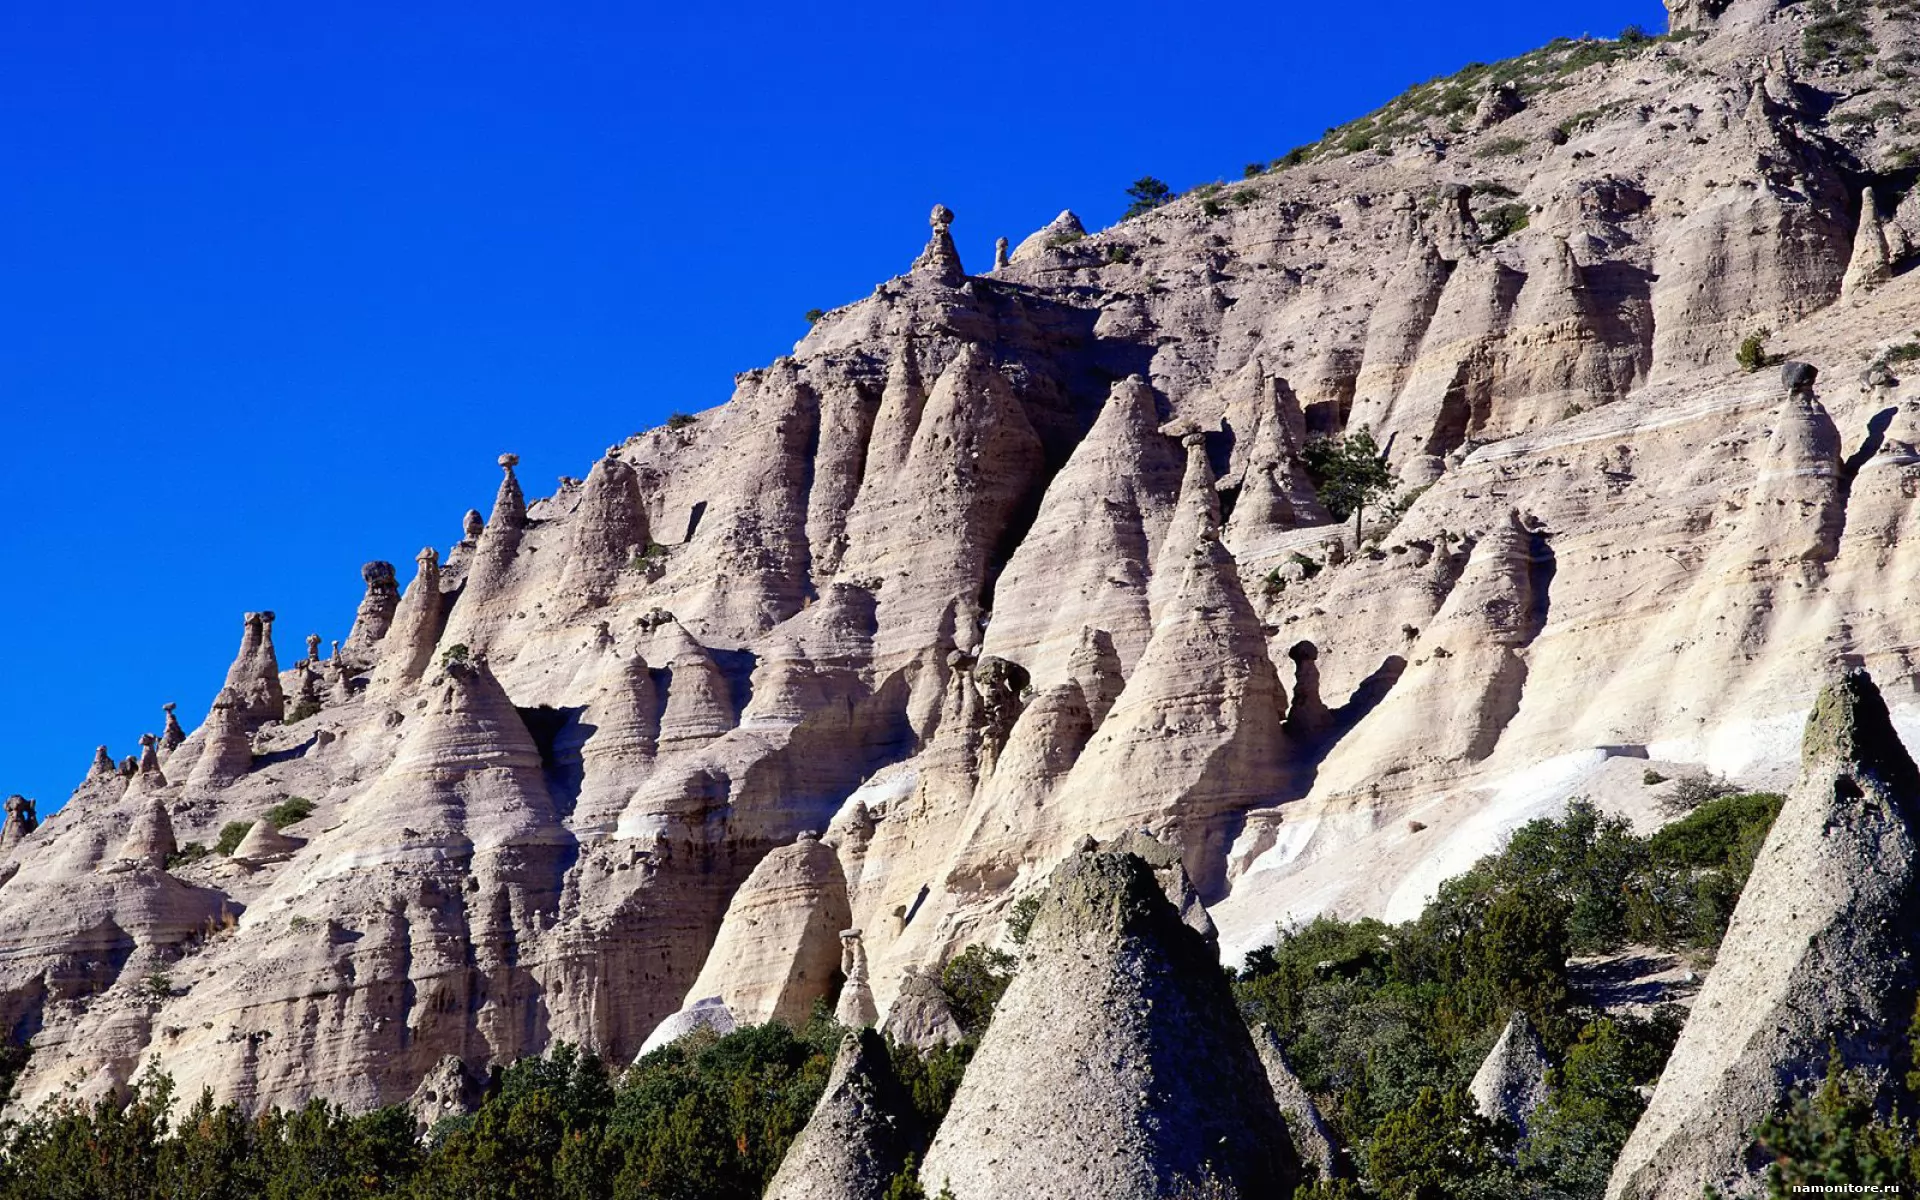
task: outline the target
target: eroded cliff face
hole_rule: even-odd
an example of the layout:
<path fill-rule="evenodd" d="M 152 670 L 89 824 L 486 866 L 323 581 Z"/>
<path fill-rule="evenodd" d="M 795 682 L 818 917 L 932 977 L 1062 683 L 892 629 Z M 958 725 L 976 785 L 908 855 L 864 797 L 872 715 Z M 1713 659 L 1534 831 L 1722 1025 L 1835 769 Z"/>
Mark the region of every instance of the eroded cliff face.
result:
<path fill-rule="evenodd" d="M 1792 764 L 1792 733 L 1830 667 L 1869 666 L 1898 722 L 1913 720 L 1920 613 L 1903 601 L 1912 577 L 1920 390 L 1883 351 L 1920 336 L 1920 215 L 1875 106 L 1901 84 L 1804 56 L 1802 10 L 1743 0 L 1680 6 L 1701 37 L 1631 46 L 1563 42 L 1511 68 L 1519 86 L 1473 100 L 1478 82 L 1425 87 L 1368 124 L 1374 148 L 1342 155 L 1331 141 L 1302 163 L 1185 199 L 1091 235 L 1068 213 L 988 272 L 966 273 L 941 210 L 912 270 L 820 320 L 789 357 L 740 377 L 733 400 L 690 423 L 635 436 L 531 503 L 506 454 L 491 516 L 468 513 L 448 551 L 422 550 L 411 583 L 380 562 L 338 648 L 283 665 L 268 612 L 250 614 L 219 700 L 198 730 L 152 738 L 120 765 L 104 750 L 65 808 L 0 840 L 0 1019 L 35 1046 L 20 1096 L 118 1087 L 148 1062 L 252 1106 L 322 1095 L 356 1105 L 401 1101 L 565 1038 L 628 1060 L 665 1019 L 717 995 L 759 1020 L 831 998 L 856 947 L 882 1021 L 910 973 L 997 932 L 1008 905 L 1066 857 L 1077 839 L 1150 831 L 1172 848 L 1230 955 L 1312 911 L 1401 915 L 1515 824 L 1651 755 L 1759 780 Z M 1367 425 L 1403 480 L 1358 546 L 1305 470 L 1310 438 Z M 1761 327 L 1808 371 L 1743 373 L 1734 348 Z M 234 854 L 193 855 L 235 820 L 256 823 Z M 1861 18 L 1886 47 L 1911 28 L 1876 10 Z M 277 831 L 259 823 L 295 795 L 313 808 Z"/>

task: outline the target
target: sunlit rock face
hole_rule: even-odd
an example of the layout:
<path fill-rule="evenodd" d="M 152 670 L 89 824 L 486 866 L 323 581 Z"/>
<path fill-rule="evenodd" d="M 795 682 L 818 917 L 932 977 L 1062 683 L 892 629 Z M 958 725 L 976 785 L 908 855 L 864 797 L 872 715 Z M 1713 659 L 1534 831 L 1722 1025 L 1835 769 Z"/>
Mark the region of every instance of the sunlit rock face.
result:
<path fill-rule="evenodd" d="M 824 315 L 787 357 L 739 376 L 730 402 L 591 454 L 552 495 L 530 497 L 510 452 L 473 469 L 498 494 L 487 515 L 450 508 L 409 572 L 369 562 L 360 603 L 283 671 L 267 610 L 247 614 L 219 699 L 195 728 L 114 731 L 63 808 L 0 836 L 0 1018 L 37 1048 L 19 1081 L 21 1101 L 118 1087 L 150 1063 L 251 1108 L 323 1096 L 356 1106 L 409 1101 L 565 1038 L 624 1063 L 663 1030 L 804 1015 L 818 1002 L 930 1045 L 953 1027 L 926 985 L 960 946 L 999 939 L 1009 907 L 1092 837 L 1150 837 L 1228 960 L 1314 912 L 1409 916 L 1438 883 L 1574 793 L 1631 808 L 1624 764 L 1648 756 L 1780 785 L 1798 771 L 1796 734 L 1822 682 L 1846 666 L 1872 670 L 1896 726 L 1915 717 L 1920 610 L 1911 605 L 1920 387 L 1886 351 L 1920 329 L 1920 209 L 1885 170 L 1893 135 L 1842 116 L 1885 99 L 1886 80 L 1803 61 L 1800 8 L 1700 1 L 1672 14 L 1704 36 L 1628 47 L 1555 46 L 1526 61 L 1512 93 L 1466 95 L 1459 129 L 1402 103 L 1375 149 L 1320 154 L 1089 233 L 1070 212 L 1038 231 L 1010 230 L 1004 262 L 963 263 L 943 207 L 918 258 L 864 299 Z M 1400 480 L 1357 512 L 1321 470 L 1322 438 L 1366 427 Z M 1794 365 L 1744 371 L 1735 352 L 1764 328 L 1757 352 Z M 1875 9 L 1862 17 L 1886 46 L 1907 34 Z"/>

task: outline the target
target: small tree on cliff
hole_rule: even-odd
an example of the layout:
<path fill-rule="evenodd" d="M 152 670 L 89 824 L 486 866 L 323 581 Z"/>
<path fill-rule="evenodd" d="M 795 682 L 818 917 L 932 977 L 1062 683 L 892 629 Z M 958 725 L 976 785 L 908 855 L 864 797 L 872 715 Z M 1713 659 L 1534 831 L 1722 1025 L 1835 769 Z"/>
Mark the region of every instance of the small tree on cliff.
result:
<path fill-rule="evenodd" d="M 1329 513 L 1338 521 L 1350 515 L 1356 519 L 1356 542 L 1360 537 L 1364 508 L 1389 494 L 1399 483 L 1368 428 L 1363 426 L 1355 432 L 1339 436 L 1321 436 L 1309 440 L 1303 449 L 1304 465 Z"/>

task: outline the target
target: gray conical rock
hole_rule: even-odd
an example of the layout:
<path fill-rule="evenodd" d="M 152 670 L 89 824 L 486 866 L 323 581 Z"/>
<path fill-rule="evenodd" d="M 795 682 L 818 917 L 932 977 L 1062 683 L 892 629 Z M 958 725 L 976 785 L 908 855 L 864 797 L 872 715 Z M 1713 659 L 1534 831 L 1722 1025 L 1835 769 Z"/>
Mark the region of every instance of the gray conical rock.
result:
<path fill-rule="evenodd" d="M 1852 297 L 1887 282 L 1892 276 L 1892 260 L 1884 225 L 1878 210 L 1874 189 L 1866 188 L 1862 193 L 1860 213 L 1851 255 L 1842 286 L 1843 297 Z"/>
<path fill-rule="evenodd" d="M 591 604 L 602 604 L 637 552 L 647 547 L 649 536 L 638 479 L 632 467 L 609 452 L 589 471 L 575 515 L 574 533 L 560 587 L 573 592 Z"/>
<path fill-rule="evenodd" d="M 767 1200 L 883 1200 L 890 1180 L 901 1172 L 919 1139 L 912 1104 L 893 1070 L 885 1040 L 871 1029 L 848 1032 L 842 1040 L 828 1084 L 805 1128 L 793 1142 L 763 1197 Z"/>
<path fill-rule="evenodd" d="M 189 790 L 202 791 L 226 787 L 251 770 L 253 760 L 252 739 L 243 718 L 240 703 L 231 688 L 223 688 L 216 696 L 200 732 L 200 748 L 186 781 Z"/>
<path fill-rule="evenodd" d="M 1211 1176 L 1246 1197 L 1289 1195 L 1299 1172 L 1264 1072 L 1210 946 L 1181 922 L 1147 863 L 1131 855 L 1088 853 L 1073 855 L 1051 874 L 1019 968 L 999 1006 L 920 1171 L 928 1186 L 949 1186 L 958 1200 L 1040 1200 L 1069 1194 L 1115 1200 L 1159 1200 Z"/>
<path fill-rule="evenodd" d="M 421 550 L 416 557 L 417 572 L 398 605 L 391 625 L 381 648 L 381 660 L 374 676 L 375 684 L 383 691 L 413 683 L 423 675 L 429 666 L 444 623 L 446 602 L 441 590 L 439 556 L 435 549 L 428 547 Z"/>
<path fill-rule="evenodd" d="M 1523 1138 L 1528 1134 L 1533 1112 L 1547 1097 L 1546 1074 L 1549 1066 L 1544 1045 L 1524 1014 L 1514 1013 L 1471 1081 L 1469 1091 L 1480 1112 L 1489 1119 L 1505 1121 L 1519 1130 Z"/>
<path fill-rule="evenodd" d="M 688 994 L 689 1000 L 718 995 L 738 1022 L 749 1025 L 778 1019 L 795 1026 L 805 1023 L 814 1003 L 827 996 L 842 958 L 841 933 L 850 923 L 845 880 L 835 853 L 814 835 L 804 834 L 792 844 L 773 850 L 757 865 L 733 897 L 703 968 Z"/>
<path fill-rule="evenodd" d="M 886 1036 L 896 1042 L 926 1052 L 941 1044 L 957 1045 L 963 1040 L 964 1032 L 955 1017 L 937 975 L 909 966 L 903 973 L 897 993 L 889 1009 L 882 1029 Z"/>
<path fill-rule="evenodd" d="M 250 731 L 269 720 L 281 719 L 284 708 L 284 699 L 272 637 L 273 612 L 266 611 L 245 613 L 242 644 L 226 677 L 225 686 L 233 694 L 236 718 Z"/>
<path fill-rule="evenodd" d="M 185 741 L 186 735 L 176 715 L 176 704 L 172 702 L 163 704 L 164 724 L 160 744 L 162 753 L 169 753 Z"/>
<path fill-rule="evenodd" d="M 230 857 L 234 860 L 250 866 L 258 866 L 288 858 L 305 843 L 281 833 L 270 820 L 260 819 L 253 822 L 252 827 L 235 848 Z"/>
<path fill-rule="evenodd" d="M 1275 1103 L 1287 1125 L 1288 1134 L 1296 1155 L 1303 1164 L 1317 1169 L 1322 1179 L 1334 1179 L 1344 1174 L 1333 1136 L 1313 1100 L 1287 1061 L 1279 1039 L 1269 1025 L 1261 1024 L 1252 1030 L 1253 1041 L 1269 1082 Z"/>
<path fill-rule="evenodd" d="M 393 564 L 382 559 L 363 564 L 362 575 L 366 589 L 343 648 L 347 656 L 357 663 L 371 663 L 374 649 L 386 635 L 393 622 L 401 597 Z"/>
<path fill-rule="evenodd" d="M 665 1018 L 648 1036 L 640 1049 L 638 1057 L 642 1057 L 698 1030 L 708 1030 L 715 1034 L 724 1035 L 738 1028 L 738 1024 L 722 999 L 716 995 L 703 998 Z"/>
<path fill-rule="evenodd" d="M 951 284 L 959 283 L 965 279 L 965 273 L 950 231 L 955 215 L 945 205 L 935 204 L 930 217 L 931 235 L 927 245 L 912 267 L 913 272 Z"/>
<path fill-rule="evenodd" d="M 1920 952 L 1920 882 L 1914 874 L 1920 848 L 1920 775 L 1900 741 L 1878 690 L 1864 671 L 1854 670 L 1821 693 L 1805 725 L 1801 778 L 1789 795 L 1756 860 L 1711 971 L 1645 1111 L 1618 1159 L 1606 1192 L 1610 1200 L 1695 1200 L 1708 1185 L 1732 1194 L 1757 1194 L 1767 1159 L 1753 1144 L 1751 1131 L 1795 1089 L 1811 1092 L 1825 1075 L 1830 1045 L 1847 1065 L 1881 1078 L 1906 1069 L 1907 1035 L 1916 1000 L 1916 954 Z"/>
<path fill-rule="evenodd" d="M 835 1018 L 838 1023 L 850 1029 L 860 1029 L 878 1024 L 878 1014 L 871 986 L 866 953 L 859 928 L 841 931 L 842 955 L 841 970 L 844 980 L 836 1006 Z"/>
<path fill-rule="evenodd" d="M 116 857 L 123 862 L 131 862 L 162 869 L 178 848 L 168 810 L 162 798 L 156 795 L 147 798 L 135 808 L 126 836 Z"/>
<path fill-rule="evenodd" d="M 1085 236 L 1086 231 L 1079 217 L 1070 210 L 1064 210 L 1050 222 L 1025 238 L 1013 249 L 1009 262 L 1020 263 L 1058 244 Z"/>

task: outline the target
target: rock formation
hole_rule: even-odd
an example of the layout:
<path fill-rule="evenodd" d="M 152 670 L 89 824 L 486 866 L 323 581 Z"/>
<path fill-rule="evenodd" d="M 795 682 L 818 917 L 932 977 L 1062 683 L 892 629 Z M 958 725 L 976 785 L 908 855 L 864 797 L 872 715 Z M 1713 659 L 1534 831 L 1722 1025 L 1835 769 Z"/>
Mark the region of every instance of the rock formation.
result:
<path fill-rule="evenodd" d="M 850 929 L 841 931 L 842 952 L 841 971 L 844 980 L 835 1011 L 835 1021 L 850 1029 L 859 1029 L 877 1025 L 878 1015 L 870 983 L 868 966 L 860 929 Z"/>
<path fill-rule="evenodd" d="M 1116 1198 L 1169 1196 L 1179 1184 L 1215 1179 L 1243 1195 L 1286 1194 L 1299 1172 L 1259 1059 L 1205 940 L 1182 924 L 1145 861 L 1129 855 L 1094 853 L 1072 856 L 1050 876 L 1019 970 L 1004 997 L 924 1161 L 921 1179 L 951 1188 L 957 1200 L 1057 1196 L 1061 1179 L 1073 1180 L 1076 1193 Z"/>
<path fill-rule="evenodd" d="M 163 752 L 169 753 L 185 741 L 186 735 L 176 716 L 176 706 L 174 702 L 163 703 L 164 723 L 160 743 Z"/>
<path fill-rule="evenodd" d="M 1469 1092 L 1481 1114 L 1492 1120 L 1503 1121 L 1517 1129 L 1524 1140 L 1529 1132 L 1533 1113 L 1547 1097 L 1547 1073 L 1549 1066 L 1544 1045 L 1524 1014 L 1514 1013 L 1470 1083 Z"/>
<path fill-rule="evenodd" d="M 284 700 L 278 663 L 272 640 L 273 612 L 248 612 L 244 618 L 242 643 L 225 679 L 225 688 L 231 691 L 235 706 L 235 716 L 250 731 L 269 720 L 278 720 L 283 716 Z"/>
<path fill-rule="evenodd" d="M 904 973 L 882 1028 L 885 1035 L 896 1042 L 914 1047 L 924 1052 L 942 1044 L 956 1046 L 964 1039 L 964 1032 L 957 1021 L 936 975 L 910 966 Z"/>
<path fill-rule="evenodd" d="M 1288 1064 L 1278 1038 L 1270 1027 L 1263 1024 L 1252 1030 L 1254 1044 L 1270 1085 L 1275 1104 L 1286 1124 L 1287 1132 L 1296 1157 L 1300 1163 L 1317 1171 L 1321 1179 L 1337 1179 L 1348 1174 L 1331 1133 L 1312 1098 Z"/>
<path fill-rule="evenodd" d="M 1920 982 L 1915 965 L 1920 946 L 1920 882 L 1914 877 L 1920 844 L 1920 776 L 1893 727 L 1881 693 L 1864 671 L 1854 670 L 1822 691 L 1805 725 L 1801 773 L 1757 858 L 1710 973 L 1651 1100 L 1616 1163 L 1608 1188 L 1609 1200 L 1693 1199 L 1708 1185 L 1731 1195 L 1756 1190 L 1767 1160 L 1751 1133 L 1791 1089 L 1814 1090 L 1825 1074 L 1830 1046 L 1846 1065 L 1883 1077 L 1907 1070 L 1907 1032 Z"/>
<path fill-rule="evenodd" d="M 346 654 L 355 661 L 370 662 L 376 647 L 391 628 L 401 597 L 393 563 L 375 560 L 362 566 L 362 576 L 366 589 L 344 647 Z"/>
<path fill-rule="evenodd" d="M 719 996 L 739 1024 L 758 1024 L 777 1019 L 796 1025 L 804 1024 L 814 1003 L 829 996 L 842 960 L 841 932 L 848 924 L 845 881 L 836 855 L 814 834 L 803 834 L 798 840 L 765 856 L 735 894 L 704 966 L 688 993 L 688 1005 L 703 997 Z"/>
<path fill-rule="evenodd" d="M 787 356 L 739 376 L 729 401 L 625 439 L 545 496 L 528 495 L 505 456 L 489 521 L 470 511 L 397 597 L 389 573 L 369 569 L 360 613 L 331 657 L 279 670 L 267 613 L 251 617 L 221 700 L 184 740 L 172 725 L 121 764 L 103 752 L 67 804 L 7 849 L 0 926 L 0 1027 L 38 1048 L 17 1079 L 21 1101 L 109 1094 L 149 1063 L 243 1106 L 432 1104 L 563 1038 L 620 1063 L 676 1034 L 839 999 L 917 1045 L 958 1037 L 934 974 L 966 944 L 987 944 L 1085 834 L 1153 858 L 1152 884 L 1231 965 L 1281 925 L 1326 912 L 1404 919 L 1521 821 L 1612 785 L 1643 753 L 1766 788 L 1791 768 L 1790 730 L 1836 663 L 1905 681 L 1920 661 L 1920 609 L 1910 604 L 1920 467 L 1908 344 L 1920 320 L 1909 256 L 1920 230 L 1885 101 L 1904 97 L 1899 81 L 1808 52 L 1808 13 L 1761 0 L 1675 2 L 1679 39 L 1568 42 L 1424 91 L 1374 119 L 1279 166 L 1091 230 L 1067 212 L 977 276 L 966 276 L 941 209 L 919 263 L 813 325 Z M 1309 443 L 1369 427 L 1403 482 L 1337 527 L 1303 461 Z M 255 830 L 241 857 L 179 855 L 154 870 L 158 807 L 182 845 L 210 846 L 235 821 Z M 1795 361 L 1786 392 L 1734 356 L 1761 329 L 1763 351 Z M 1886 50 L 1911 34 L 1899 15 L 1870 5 L 1851 14 Z M 317 807 L 283 845 L 262 818 L 296 794 Z M 215 664 L 171 694 L 205 696 L 222 682 Z M 154 970 L 174 979 L 175 996 L 140 991 Z M 1903 723 L 1915 704 L 1905 687 L 1887 697 Z M 210 918 L 231 927 L 183 955 Z"/>
<path fill-rule="evenodd" d="M 789 1148 L 765 1194 L 766 1200 L 883 1200 L 890 1181 L 901 1172 L 921 1141 L 910 1098 L 896 1078 L 885 1041 L 869 1028 L 845 1034 L 826 1088 L 805 1127 Z"/>

